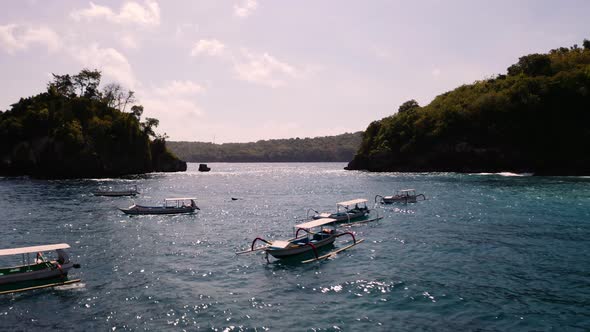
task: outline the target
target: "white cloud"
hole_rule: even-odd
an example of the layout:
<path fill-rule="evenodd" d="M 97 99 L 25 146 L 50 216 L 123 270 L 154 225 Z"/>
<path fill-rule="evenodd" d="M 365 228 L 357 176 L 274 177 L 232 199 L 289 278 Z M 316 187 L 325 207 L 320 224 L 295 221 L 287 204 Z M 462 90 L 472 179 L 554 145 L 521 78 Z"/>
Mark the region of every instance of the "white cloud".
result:
<path fill-rule="evenodd" d="M 296 78 L 300 74 L 296 68 L 284 62 L 282 62 L 267 53 L 259 54 L 254 54 L 246 50 L 242 50 L 243 59 L 234 60 L 234 68 L 238 78 L 242 80 L 269 86 L 274 88 L 279 87 L 285 84 L 285 79 L 290 78 Z"/>
<path fill-rule="evenodd" d="M 184 37 L 186 35 L 193 35 L 199 32 L 199 27 L 197 24 L 191 23 L 184 23 L 176 26 L 175 36 L 180 39 Z"/>
<path fill-rule="evenodd" d="M 122 46 L 127 49 L 138 49 L 139 47 L 139 43 L 137 39 L 132 35 L 126 34 L 128 35 L 123 35 L 119 40 Z"/>
<path fill-rule="evenodd" d="M 194 100 L 184 97 L 180 97 L 173 95 L 160 95 L 152 91 L 140 92 L 137 95 L 141 105 L 145 108 L 144 117 L 153 117 L 160 120 L 160 125 L 156 130 L 157 133 L 173 135 L 174 139 L 184 139 L 191 140 L 196 134 L 197 128 L 201 123 L 203 112 Z"/>
<path fill-rule="evenodd" d="M 160 120 L 160 126 L 156 132 L 163 133 L 174 134 L 174 137 L 190 137 L 195 135 L 195 128 L 192 124 L 192 120 L 199 118 L 204 114 L 194 98 L 194 95 L 201 93 L 204 89 L 197 83 L 190 81 L 183 81 L 173 80 L 165 83 L 161 86 L 154 87 L 149 89 L 140 89 L 137 94 L 138 99 L 145 109 L 145 116 L 154 117 Z"/>
<path fill-rule="evenodd" d="M 162 96 L 183 96 L 192 95 L 200 93 L 204 91 L 203 87 L 198 84 L 191 81 L 182 81 L 172 80 L 174 81 L 167 82 L 164 86 L 153 89 L 155 93 Z"/>
<path fill-rule="evenodd" d="M 191 56 L 197 56 L 204 54 L 217 57 L 223 61 L 232 62 L 235 76 L 237 79 L 267 86 L 274 88 L 285 85 L 288 79 L 302 78 L 319 70 L 321 68 L 312 66 L 297 67 L 280 60 L 267 53 L 254 53 L 244 48 L 239 52 L 228 47 L 216 39 L 201 39 L 196 43 L 191 51 Z"/>
<path fill-rule="evenodd" d="M 91 46 L 83 48 L 70 49 L 71 56 L 81 63 L 81 65 L 90 69 L 97 69 L 101 71 L 103 75 L 113 79 L 128 89 L 134 89 L 137 87 L 138 83 L 134 75 L 130 64 L 125 56 L 114 48 L 101 48 L 96 44 L 91 45 Z"/>
<path fill-rule="evenodd" d="M 233 6 L 234 11 L 234 15 L 241 18 L 248 17 L 258 6 L 258 4 L 256 0 L 244 0 L 240 2 L 242 3 L 241 4 L 237 4 Z"/>
<path fill-rule="evenodd" d="M 171 120 L 171 126 L 174 122 L 179 128 L 186 124 L 183 120 L 188 116 L 201 116 L 203 113 L 201 109 L 197 106 L 195 102 L 189 99 L 177 98 L 170 96 L 157 97 L 149 96 L 140 99 L 141 103 L 150 114 L 155 114 L 160 121 L 167 118 Z"/>
<path fill-rule="evenodd" d="M 13 24 L 7 25 L 0 25 L 0 48 L 4 49 L 7 53 L 13 53 L 18 50 L 23 50 L 28 48 L 34 44 L 45 46 L 51 52 L 55 52 L 61 48 L 61 40 L 57 33 L 47 27 L 20 26 Z"/>
<path fill-rule="evenodd" d="M 131 1 L 124 3 L 118 13 L 106 6 L 97 5 L 90 1 L 90 8 L 73 11 L 70 15 L 70 17 L 77 21 L 85 20 L 90 21 L 96 19 L 104 19 L 110 22 L 121 24 L 136 24 L 144 26 L 158 26 L 160 23 L 160 9 L 158 4 L 154 1 L 146 0 L 144 5 Z"/>
<path fill-rule="evenodd" d="M 380 59 L 393 59 L 394 57 L 394 51 L 389 47 L 378 45 L 376 45 L 371 48 L 371 50 L 374 56 Z"/>
<path fill-rule="evenodd" d="M 204 53 L 213 56 L 220 56 L 224 54 L 225 49 L 225 45 L 216 39 L 200 39 L 194 46 L 191 52 L 191 56 L 197 56 Z"/>

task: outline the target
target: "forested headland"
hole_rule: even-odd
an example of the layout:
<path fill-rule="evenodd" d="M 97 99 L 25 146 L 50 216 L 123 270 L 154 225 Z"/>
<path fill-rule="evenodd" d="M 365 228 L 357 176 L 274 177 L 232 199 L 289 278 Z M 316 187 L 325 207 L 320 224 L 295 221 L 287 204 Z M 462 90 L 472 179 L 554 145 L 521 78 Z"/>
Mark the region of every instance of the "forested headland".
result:
<path fill-rule="evenodd" d="M 467 172 L 496 172 L 500 171 L 531 172 L 537 175 L 590 175 L 590 41 L 584 40 L 583 47 L 574 46 L 554 49 L 545 54 L 531 54 L 523 56 L 503 74 L 462 86 L 438 96 L 429 104 L 423 107 L 413 100 L 406 102 L 400 106 L 396 114 L 371 123 L 364 133 L 361 146 L 346 169 L 377 171 L 444 171 Z"/>
<path fill-rule="evenodd" d="M 348 133 L 335 136 L 331 136 L 311 138 L 299 138 L 264 140 L 248 143 L 232 143 L 218 144 L 199 142 L 168 142 L 168 147 L 178 156 L 184 160 L 191 162 L 347 162 L 351 160 L 360 145 L 362 132 Z"/>
<path fill-rule="evenodd" d="M 100 88 L 101 72 L 94 70 L 83 69 L 78 75 L 53 75 L 53 80 L 48 83 L 47 91 L 31 97 L 21 99 L 8 110 L 0 113 L 0 175 L 27 175 L 44 178 L 65 178 L 106 177 L 160 171 L 186 171 L 186 163 L 180 160 L 166 149 L 165 135 L 158 135 L 153 130 L 159 123 L 157 119 L 147 118 L 141 122 L 142 105 L 134 105 L 135 101 L 134 93 L 114 83 Z"/>

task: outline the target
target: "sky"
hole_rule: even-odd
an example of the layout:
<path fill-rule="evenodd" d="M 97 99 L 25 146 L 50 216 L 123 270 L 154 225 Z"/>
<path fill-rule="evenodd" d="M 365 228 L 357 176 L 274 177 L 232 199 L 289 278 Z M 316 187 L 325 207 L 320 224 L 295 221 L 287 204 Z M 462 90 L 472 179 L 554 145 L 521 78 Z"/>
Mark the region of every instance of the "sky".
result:
<path fill-rule="evenodd" d="M 53 74 L 76 74 L 85 68 L 101 70 L 102 84 L 115 83 L 135 92 L 139 104 L 144 106 L 144 116 L 160 119 L 158 134 L 167 134 L 170 140 L 197 141 L 221 143 L 254 141 L 265 139 L 326 136 L 364 130 L 370 122 L 394 114 L 403 102 L 412 99 L 425 106 L 436 96 L 462 85 L 502 73 L 521 56 L 532 53 L 544 53 L 554 48 L 572 46 L 590 38 L 590 1 L 476 0 L 385 1 L 311 0 L 288 1 L 268 0 L 146 0 L 124 1 L 23 0 L 3 2 L 0 20 L 0 110 L 4 111 L 21 98 L 44 92 Z"/>

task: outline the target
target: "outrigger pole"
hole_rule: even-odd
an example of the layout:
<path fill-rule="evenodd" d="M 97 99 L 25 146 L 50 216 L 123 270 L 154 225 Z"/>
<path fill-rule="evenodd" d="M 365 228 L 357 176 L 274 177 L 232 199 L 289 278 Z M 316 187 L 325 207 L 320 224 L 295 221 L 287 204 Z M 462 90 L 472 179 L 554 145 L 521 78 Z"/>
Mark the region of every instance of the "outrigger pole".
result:
<path fill-rule="evenodd" d="M 363 220 L 341 224 L 342 227 L 357 226 L 355 225 L 363 224 L 371 222 L 380 220 L 384 218 L 385 217 L 379 216 L 371 219 Z"/>
<path fill-rule="evenodd" d="M 352 244 L 334 251 L 324 255 L 314 258 L 302 261 L 302 263 L 308 263 L 321 260 L 330 258 L 331 257 L 360 243 L 364 241 L 364 239 L 360 239 Z"/>
<path fill-rule="evenodd" d="M 73 279 L 75 280 L 70 280 L 62 282 L 53 283 L 35 286 L 17 289 L 5 291 L 0 291 L 0 295 L 4 295 L 9 294 L 22 292 L 32 290 L 47 288 L 65 285 L 81 282 L 81 279 Z"/>

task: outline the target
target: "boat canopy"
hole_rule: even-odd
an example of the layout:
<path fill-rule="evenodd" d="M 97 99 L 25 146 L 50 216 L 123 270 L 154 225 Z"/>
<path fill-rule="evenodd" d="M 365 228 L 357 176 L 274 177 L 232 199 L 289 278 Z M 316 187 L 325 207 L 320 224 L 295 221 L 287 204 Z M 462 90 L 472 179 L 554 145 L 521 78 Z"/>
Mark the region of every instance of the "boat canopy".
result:
<path fill-rule="evenodd" d="M 271 247 L 276 248 L 287 248 L 290 244 L 290 242 L 288 241 L 281 240 L 271 241 Z"/>
<path fill-rule="evenodd" d="M 196 200 L 196 198 L 192 197 L 187 197 L 185 198 L 168 198 L 164 200 L 167 201 L 175 201 L 192 200 Z"/>
<path fill-rule="evenodd" d="M 295 226 L 296 228 L 301 229 L 309 229 L 313 228 L 336 222 L 336 219 L 330 218 L 320 218 L 322 219 L 318 219 L 304 223 L 296 225 Z"/>
<path fill-rule="evenodd" d="M 355 200 L 346 201 L 338 203 L 337 204 L 337 205 L 342 206 L 348 206 L 356 204 L 365 203 L 368 201 L 365 199 L 353 199 Z"/>
<path fill-rule="evenodd" d="M 66 249 L 71 247 L 65 243 L 60 244 L 46 245 L 39 246 L 23 247 L 19 248 L 5 249 L 0 250 L 0 256 L 16 255 L 20 254 L 41 252 L 57 250 L 58 249 Z"/>
<path fill-rule="evenodd" d="M 416 190 L 414 189 L 406 189 L 398 191 L 401 193 L 406 192 L 411 192 Z"/>

